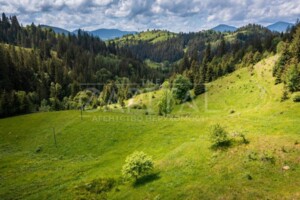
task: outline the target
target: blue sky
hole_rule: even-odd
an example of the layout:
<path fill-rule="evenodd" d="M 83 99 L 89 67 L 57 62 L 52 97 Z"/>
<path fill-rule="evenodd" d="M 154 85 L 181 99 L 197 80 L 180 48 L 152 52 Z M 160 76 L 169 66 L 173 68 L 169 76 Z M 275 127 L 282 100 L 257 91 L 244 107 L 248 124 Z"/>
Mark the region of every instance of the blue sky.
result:
<path fill-rule="evenodd" d="M 219 24 L 223 23 L 236 26 L 240 26 L 250 23 L 258 23 L 263 25 L 267 25 L 277 21 L 295 22 L 297 18 L 300 18 L 300 0 L 209 0 L 118 0 L 0 0 L 0 12 L 4 12 L 9 15 L 17 15 L 20 22 L 24 25 L 34 22 L 36 24 L 45 24 L 59 27 L 71 30 L 82 28 L 86 30 L 93 30 L 99 28 L 116 28 L 124 30 L 133 30 L 140 31 L 148 29 L 165 29 L 176 32 L 181 32 L 197 31 L 211 28 Z"/>

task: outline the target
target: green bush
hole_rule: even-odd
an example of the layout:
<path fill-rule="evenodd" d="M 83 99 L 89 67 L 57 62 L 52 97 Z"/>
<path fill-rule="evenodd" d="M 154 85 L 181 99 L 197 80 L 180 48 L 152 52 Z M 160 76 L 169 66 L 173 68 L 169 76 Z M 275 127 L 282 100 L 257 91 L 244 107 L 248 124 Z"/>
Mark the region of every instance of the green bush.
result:
<path fill-rule="evenodd" d="M 166 115 L 171 113 L 174 107 L 175 101 L 173 97 L 171 92 L 167 89 L 164 89 L 164 93 L 160 100 L 158 105 L 159 111 L 159 113 L 157 114 L 161 115 L 166 116 Z"/>
<path fill-rule="evenodd" d="M 288 92 L 287 89 L 284 89 L 282 94 L 281 101 L 282 102 L 283 102 L 289 98 L 288 96 Z"/>
<path fill-rule="evenodd" d="M 136 180 L 144 175 L 148 174 L 153 168 L 153 162 L 151 157 L 147 155 L 143 152 L 134 152 L 133 154 L 129 155 L 126 159 L 125 163 L 123 166 L 122 170 L 122 174 L 125 179 L 129 178 L 133 178 Z"/>
<path fill-rule="evenodd" d="M 192 89 L 192 85 L 188 78 L 185 78 L 187 77 L 181 75 L 177 75 L 173 83 L 173 87 L 172 88 L 173 94 L 175 99 L 180 100 L 181 103 L 186 101 L 190 98 L 189 94 L 189 90 Z"/>
<path fill-rule="evenodd" d="M 107 192 L 109 191 L 115 186 L 116 182 L 114 179 L 110 178 L 102 178 L 94 180 L 92 182 L 85 185 L 85 189 L 90 192 L 98 194 L 103 192 Z"/>
<path fill-rule="evenodd" d="M 300 102 L 300 92 L 298 92 L 294 94 L 293 97 L 293 101 L 296 102 Z"/>
<path fill-rule="evenodd" d="M 286 84 L 288 88 L 291 92 L 295 92 L 300 90 L 300 72 L 299 68 L 295 65 L 290 66 L 287 70 L 286 75 Z"/>
<path fill-rule="evenodd" d="M 243 145 L 244 144 L 248 144 L 251 142 L 246 138 L 247 137 L 243 134 L 238 135 L 241 137 Z"/>
<path fill-rule="evenodd" d="M 93 180 L 92 181 L 88 183 L 84 183 L 74 188 L 78 191 L 76 191 L 77 197 L 76 199 L 107 199 L 107 193 L 111 191 L 112 189 L 118 185 L 118 184 L 116 180 L 112 178 L 101 178 Z M 115 188 L 116 190 L 119 188 Z"/>
<path fill-rule="evenodd" d="M 272 152 L 270 151 L 266 151 L 266 153 L 265 151 L 261 157 L 261 160 L 265 162 L 268 162 L 272 164 L 275 164 L 276 159 Z"/>
<path fill-rule="evenodd" d="M 49 112 L 51 108 L 50 107 L 48 104 L 47 100 L 45 99 L 44 98 L 41 102 L 41 104 L 39 108 L 39 111 L 42 112 Z"/>
<path fill-rule="evenodd" d="M 211 140 L 213 144 L 214 147 L 225 147 L 230 145 L 230 138 L 229 140 L 227 131 L 220 125 L 218 124 L 211 126 L 210 137 L 211 135 Z"/>

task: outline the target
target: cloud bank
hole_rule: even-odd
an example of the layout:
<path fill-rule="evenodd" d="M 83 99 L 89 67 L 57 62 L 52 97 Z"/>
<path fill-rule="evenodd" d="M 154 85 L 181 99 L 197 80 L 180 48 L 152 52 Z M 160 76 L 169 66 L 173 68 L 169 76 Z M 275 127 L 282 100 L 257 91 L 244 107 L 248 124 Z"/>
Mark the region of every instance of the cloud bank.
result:
<path fill-rule="evenodd" d="M 265 25 L 278 21 L 284 21 L 293 22 L 300 17 L 300 0 L 233 0 L 192 0 L 188 1 L 184 0 L 8 0 L 0 0 L 0 12 L 4 12 L 9 15 L 17 15 L 20 21 L 25 25 L 33 22 L 37 24 L 45 24 L 65 28 L 69 30 L 73 30 L 79 28 L 90 30 L 100 28 L 117 28 L 125 30 L 135 30 L 139 31 L 149 29 L 166 29 L 177 32 L 182 32 L 197 31 L 210 28 L 221 23 L 238 26 L 244 25 L 250 23 L 259 23 Z"/>

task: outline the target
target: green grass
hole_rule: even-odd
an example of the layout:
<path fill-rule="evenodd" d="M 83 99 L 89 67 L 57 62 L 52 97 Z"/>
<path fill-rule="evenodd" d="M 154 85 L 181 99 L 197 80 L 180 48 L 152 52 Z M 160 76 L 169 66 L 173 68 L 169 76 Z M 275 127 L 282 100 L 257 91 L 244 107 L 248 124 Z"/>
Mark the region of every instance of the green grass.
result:
<path fill-rule="evenodd" d="M 178 36 L 176 35 L 178 34 L 167 31 L 159 30 L 153 30 L 149 31 L 141 32 L 140 33 L 132 35 L 127 35 L 120 38 L 114 39 L 115 42 L 120 45 L 130 44 L 131 45 L 137 44 L 138 41 L 147 41 L 151 43 L 155 43 L 169 39 Z"/>
<path fill-rule="evenodd" d="M 192 102 L 176 106 L 172 117 L 164 118 L 153 114 L 145 115 L 142 111 L 108 112 L 84 112 L 82 121 L 79 111 L 68 111 L 30 114 L 0 120 L 0 199 L 90 199 L 96 196 L 87 192 L 82 194 L 79 187 L 100 178 L 111 178 L 120 179 L 122 166 L 127 156 L 137 150 L 153 156 L 157 176 L 139 185 L 135 185 L 130 182 L 120 183 L 107 194 L 107 199 L 300 199 L 300 145 L 296 141 L 300 142 L 300 105 L 289 100 L 280 103 L 282 85 L 275 85 L 270 70 L 278 57 L 274 56 L 256 64 L 253 77 L 247 69 L 241 69 L 207 85 L 207 93 L 199 96 Z M 212 150 L 209 138 L 210 125 L 221 123 L 235 141 L 230 148 L 223 150 Z M 142 102 L 155 110 L 161 91 L 138 95 L 125 103 Z M 246 145 L 239 142 L 240 138 L 233 133 L 243 133 L 250 142 Z M 55 147 L 52 130 L 54 126 L 56 131 L 57 147 Z M 287 164 L 291 169 L 284 172 L 281 168 Z M 268 161 L 269 157 L 274 157 L 275 163 Z M 35 152 L 39 147 L 41 152 Z"/>
<path fill-rule="evenodd" d="M 163 68 L 163 63 L 161 63 L 155 62 L 149 59 L 147 59 L 144 61 L 147 65 L 147 66 L 153 69 L 158 69 Z"/>

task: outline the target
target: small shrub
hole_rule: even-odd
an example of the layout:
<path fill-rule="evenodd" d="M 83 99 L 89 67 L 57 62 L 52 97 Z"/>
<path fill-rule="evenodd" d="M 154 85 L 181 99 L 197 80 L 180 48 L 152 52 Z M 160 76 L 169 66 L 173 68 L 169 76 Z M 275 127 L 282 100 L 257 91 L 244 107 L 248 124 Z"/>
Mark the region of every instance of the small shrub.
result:
<path fill-rule="evenodd" d="M 247 179 L 249 180 L 253 180 L 253 176 L 252 178 L 251 174 L 247 173 L 246 176 Z"/>
<path fill-rule="evenodd" d="M 213 126 L 212 125 L 210 134 L 211 136 L 211 140 L 213 144 L 214 147 L 225 147 L 230 146 L 230 139 L 228 138 L 228 134 L 226 130 L 221 126 L 218 124 L 217 124 Z"/>
<path fill-rule="evenodd" d="M 36 153 L 40 153 L 42 150 L 42 146 L 38 146 L 35 151 Z"/>
<path fill-rule="evenodd" d="M 247 139 L 246 138 L 244 134 L 240 134 L 239 136 L 241 137 L 243 145 L 244 144 L 248 144 L 251 142 Z"/>
<path fill-rule="evenodd" d="M 93 193 L 99 194 L 103 192 L 107 192 L 111 190 L 115 185 L 116 183 L 115 179 L 111 178 L 101 178 L 99 179 L 93 180 L 92 182 L 85 185 L 85 189 L 90 192 Z"/>
<path fill-rule="evenodd" d="M 300 92 L 298 92 L 294 94 L 293 97 L 293 101 L 296 102 L 300 102 Z"/>
<path fill-rule="evenodd" d="M 251 161 L 255 161 L 258 160 L 258 154 L 255 152 L 251 151 L 248 155 L 248 159 Z"/>
<path fill-rule="evenodd" d="M 288 98 L 288 93 L 287 89 L 284 89 L 282 94 L 281 101 L 282 102 L 288 99 L 289 97 Z"/>
<path fill-rule="evenodd" d="M 262 161 L 269 162 L 272 164 L 276 164 L 275 163 L 276 160 L 275 157 L 272 152 L 268 151 L 266 152 L 264 152 L 261 158 Z"/>
<path fill-rule="evenodd" d="M 77 190 L 76 193 L 77 197 L 79 197 L 75 199 L 107 199 L 107 193 L 117 186 L 117 183 L 115 179 L 109 178 L 99 178 L 101 179 L 96 179 L 88 183 L 80 185 L 74 188 Z"/>
<path fill-rule="evenodd" d="M 146 104 L 142 104 L 142 109 L 146 110 L 147 109 L 147 105 Z"/>
<path fill-rule="evenodd" d="M 151 157 L 147 155 L 143 152 L 134 152 L 133 154 L 129 155 L 126 159 L 125 163 L 123 166 L 122 170 L 122 174 L 125 179 L 128 178 L 134 178 L 137 182 L 137 179 L 149 173 L 153 168 L 153 162 Z"/>
<path fill-rule="evenodd" d="M 48 103 L 46 99 L 43 99 L 41 102 L 41 104 L 39 108 L 39 111 L 42 112 L 49 112 L 51 108 L 49 104 L 48 106 Z"/>

